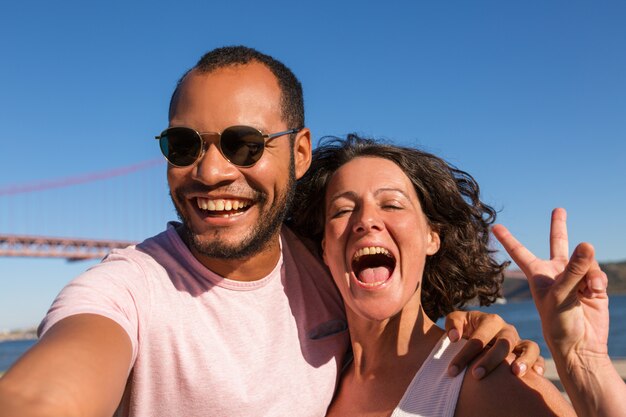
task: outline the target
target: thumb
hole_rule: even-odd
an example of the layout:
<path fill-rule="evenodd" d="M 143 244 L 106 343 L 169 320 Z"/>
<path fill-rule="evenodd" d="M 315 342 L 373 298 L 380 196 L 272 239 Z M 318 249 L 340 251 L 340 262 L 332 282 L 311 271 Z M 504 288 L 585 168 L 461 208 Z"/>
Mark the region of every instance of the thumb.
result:
<path fill-rule="evenodd" d="M 555 284 L 554 290 L 564 295 L 570 294 L 577 291 L 578 287 L 581 282 L 592 268 L 595 263 L 594 254 L 594 249 L 592 245 L 587 243 L 580 243 L 575 249 L 562 275 Z"/>

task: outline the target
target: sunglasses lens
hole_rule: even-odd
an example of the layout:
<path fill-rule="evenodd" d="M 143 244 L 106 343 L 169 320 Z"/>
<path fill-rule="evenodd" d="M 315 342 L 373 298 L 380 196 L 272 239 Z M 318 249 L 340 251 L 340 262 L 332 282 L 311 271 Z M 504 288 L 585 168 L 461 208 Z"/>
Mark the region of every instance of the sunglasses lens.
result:
<path fill-rule="evenodd" d="M 200 155 L 202 148 L 202 139 L 195 131 L 189 128 L 181 127 L 174 127 L 168 129 L 161 134 L 160 139 L 160 147 L 163 154 L 171 164 L 182 167 L 192 165 Z"/>
<path fill-rule="evenodd" d="M 223 154 L 229 161 L 236 165 L 245 167 L 250 166 L 257 162 L 261 157 L 263 153 L 265 141 L 261 133 L 252 127 L 242 126 L 234 126 L 224 130 L 221 136 L 220 146 Z"/>

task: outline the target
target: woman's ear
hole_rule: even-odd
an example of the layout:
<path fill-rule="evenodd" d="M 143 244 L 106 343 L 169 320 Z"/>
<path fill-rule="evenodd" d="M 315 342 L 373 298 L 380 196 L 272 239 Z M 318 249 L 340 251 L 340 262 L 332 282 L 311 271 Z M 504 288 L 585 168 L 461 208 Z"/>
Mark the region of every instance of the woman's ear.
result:
<path fill-rule="evenodd" d="M 328 266 L 328 263 L 325 250 L 325 238 L 323 238 L 321 243 L 322 249 L 322 255 L 324 263 Z"/>
<path fill-rule="evenodd" d="M 429 255 L 433 255 L 437 253 L 440 248 L 440 244 L 441 244 L 439 233 L 435 230 L 431 228 L 428 234 L 428 241 L 426 250 L 426 254 Z"/>

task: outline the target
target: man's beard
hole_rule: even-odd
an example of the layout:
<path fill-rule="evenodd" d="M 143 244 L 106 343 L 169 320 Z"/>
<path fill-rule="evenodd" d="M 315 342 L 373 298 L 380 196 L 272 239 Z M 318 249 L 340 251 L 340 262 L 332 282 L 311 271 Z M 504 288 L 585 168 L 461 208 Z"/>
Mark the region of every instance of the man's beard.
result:
<path fill-rule="evenodd" d="M 295 167 L 293 153 L 291 151 L 288 182 L 284 193 L 272 204 L 267 211 L 262 211 L 268 200 L 267 193 L 257 192 L 256 204 L 260 207 L 258 221 L 254 228 L 237 244 L 228 244 L 216 237 L 203 238 L 192 230 L 190 222 L 186 219 L 173 196 L 171 198 L 179 218 L 183 225 L 183 238 L 185 242 L 202 255 L 213 258 L 222 259 L 246 259 L 267 249 L 269 243 L 278 232 L 287 214 L 295 193 Z M 181 201 L 184 197 L 178 196 Z"/>

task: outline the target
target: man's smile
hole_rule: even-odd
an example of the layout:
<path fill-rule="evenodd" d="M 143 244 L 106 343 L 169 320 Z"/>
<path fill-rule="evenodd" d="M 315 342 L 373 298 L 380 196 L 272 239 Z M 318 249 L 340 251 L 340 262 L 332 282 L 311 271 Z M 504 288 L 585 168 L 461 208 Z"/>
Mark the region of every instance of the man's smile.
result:
<path fill-rule="evenodd" d="M 250 207 L 252 203 L 250 200 L 238 199 L 217 199 L 197 197 L 196 199 L 197 207 L 208 215 L 213 216 L 227 217 L 241 215 Z"/>

